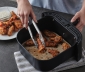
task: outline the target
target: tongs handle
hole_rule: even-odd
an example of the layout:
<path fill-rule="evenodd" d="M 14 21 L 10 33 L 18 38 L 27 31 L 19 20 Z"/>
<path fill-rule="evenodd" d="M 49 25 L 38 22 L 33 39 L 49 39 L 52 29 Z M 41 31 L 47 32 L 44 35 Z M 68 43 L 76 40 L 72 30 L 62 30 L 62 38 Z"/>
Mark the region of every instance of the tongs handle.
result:
<path fill-rule="evenodd" d="M 38 33 L 38 34 L 42 34 L 41 33 L 39 29 L 33 20 L 32 21 L 32 22 L 34 26 Z"/>

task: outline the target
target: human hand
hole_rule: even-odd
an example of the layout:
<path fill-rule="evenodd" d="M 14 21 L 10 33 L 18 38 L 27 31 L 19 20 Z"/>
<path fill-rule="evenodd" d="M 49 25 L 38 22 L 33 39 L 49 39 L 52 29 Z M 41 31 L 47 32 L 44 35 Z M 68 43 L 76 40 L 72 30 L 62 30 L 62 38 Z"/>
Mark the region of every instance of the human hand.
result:
<path fill-rule="evenodd" d="M 71 20 L 71 22 L 73 22 L 77 20 L 78 18 L 79 20 L 79 22 L 76 26 L 77 29 L 81 32 L 85 24 L 85 8 L 83 8 L 78 12 L 77 12 Z"/>
<path fill-rule="evenodd" d="M 17 10 L 17 14 L 19 15 L 22 22 L 22 25 L 23 23 L 26 28 L 28 27 L 29 16 L 30 17 L 36 22 L 37 22 L 36 17 L 29 2 L 27 1 L 29 0 L 18 0 L 17 3 L 18 3 Z"/>

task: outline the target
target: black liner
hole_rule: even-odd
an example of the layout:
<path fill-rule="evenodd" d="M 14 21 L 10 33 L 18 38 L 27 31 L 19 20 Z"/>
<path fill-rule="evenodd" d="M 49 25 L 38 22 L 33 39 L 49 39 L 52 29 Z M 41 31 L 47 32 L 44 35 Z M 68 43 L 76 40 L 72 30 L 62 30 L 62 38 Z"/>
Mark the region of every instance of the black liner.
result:
<path fill-rule="evenodd" d="M 49 30 L 54 32 L 58 34 L 64 38 L 72 47 L 71 47 L 63 52 L 61 53 L 57 56 L 51 59 L 47 60 L 39 60 L 33 57 L 22 45 L 22 43 L 31 38 L 30 37 L 28 30 L 27 30 L 24 28 L 19 31 L 17 35 L 17 40 L 19 44 L 19 47 L 20 51 L 24 56 L 31 64 L 32 65 L 38 70 L 43 71 L 48 71 L 53 69 L 70 58 L 72 57 L 76 57 L 75 58 L 77 61 L 80 60 L 80 59 L 82 55 L 82 36 L 80 32 L 69 22 L 66 20 L 62 18 L 61 19 L 63 20 L 59 21 L 59 20 L 54 13 L 55 16 L 54 16 L 50 14 L 49 16 L 49 14 L 45 16 L 39 20 L 38 19 L 38 24 L 37 24 L 39 28 L 41 31 L 44 30 Z M 30 27 L 34 36 L 35 36 L 36 32 L 37 33 L 33 25 L 31 23 Z M 59 15 L 58 17 L 60 17 Z"/>

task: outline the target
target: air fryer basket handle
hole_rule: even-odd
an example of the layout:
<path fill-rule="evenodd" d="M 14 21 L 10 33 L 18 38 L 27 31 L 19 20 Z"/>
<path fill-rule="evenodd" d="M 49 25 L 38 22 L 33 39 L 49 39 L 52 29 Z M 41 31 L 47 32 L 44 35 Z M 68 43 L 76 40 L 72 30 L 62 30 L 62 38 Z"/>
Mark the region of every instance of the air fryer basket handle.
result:
<path fill-rule="evenodd" d="M 42 12 L 42 17 L 49 16 L 53 16 L 57 13 L 55 12 L 44 12 L 43 14 Z M 79 22 L 79 19 L 79 18 L 75 20 L 77 21 L 71 22 L 75 27 Z"/>
<path fill-rule="evenodd" d="M 79 19 L 75 19 L 77 20 L 71 23 L 75 26 L 79 23 Z"/>

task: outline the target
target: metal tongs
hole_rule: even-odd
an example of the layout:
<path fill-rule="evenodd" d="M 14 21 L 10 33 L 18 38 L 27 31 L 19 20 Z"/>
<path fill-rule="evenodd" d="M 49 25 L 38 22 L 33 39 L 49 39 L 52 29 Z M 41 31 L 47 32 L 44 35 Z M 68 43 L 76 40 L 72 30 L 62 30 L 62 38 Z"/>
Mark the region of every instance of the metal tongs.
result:
<path fill-rule="evenodd" d="M 39 35 L 39 38 L 44 46 L 45 46 L 44 38 L 43 37 L 39 29 L 34 21 L 32 19 L 32 23 L 34 26 Z M 36 47 L 38 47 L 38 45 L 33 36 L 32 32 L 30 28 L 30 26 L 28 26 L 28 30 L 32 40 Z"/>

